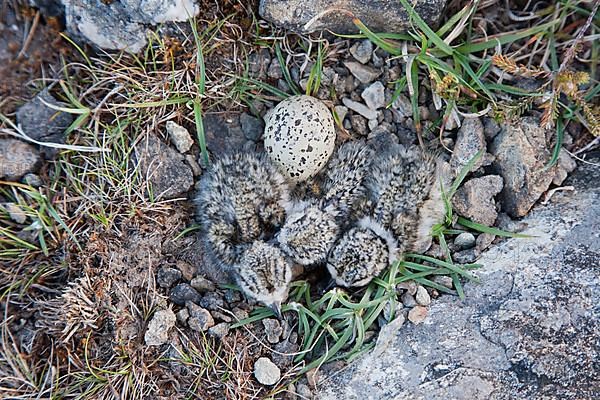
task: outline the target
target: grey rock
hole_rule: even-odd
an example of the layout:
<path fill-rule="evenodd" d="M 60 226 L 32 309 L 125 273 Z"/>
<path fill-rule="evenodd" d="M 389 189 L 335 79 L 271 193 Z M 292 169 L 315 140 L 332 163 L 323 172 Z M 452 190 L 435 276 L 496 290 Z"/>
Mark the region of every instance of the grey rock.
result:
<path fill-rule="evenodd" d="M 286 368 L 290 367 L 293 363 L 295 356 L 299 350 L 299 345 L 288 340 L 284 340 L 274 346 L 274 350 L 271 355 L 273 362 L 278 366 Z"/>
<path fill-rule="evenodd" d="M 431 302 L 431 298 L 428 292 L 424 287 L 419 285 L 417 288 L 417 293 L 416 291 L 415 299 L 418 304 L 422 306 L 429 306 Z"/>
<path fill-rule="evenodd" d="M 457 135 L 456 143 L 454 147 L 452 156 L 450 161 L 450 165 L 455 175 L 459 173 L 462 168 L 481 150 L 486 149 L 486 141 L 484 135 L 484 128 L 479 118 L 466 118 L 463 122 L 461 127 Z M 484 157 L 480 157 L 470 171 L 474 171 L 483 165 Z"/>
<path fill-rule="evenodd" d="M 370 131 L 373 131 L 379 125 L 377 120 L 375 119 L 371 120 L 369 120 L 367 124 Z"/>
<path fill-rule="evenodd" d="M 454 241 L 454 245 L 460 250 L 471 248 L 475 246 L 476 240 L 475 236 L 472 233 L 468 232 L 463 232 L 456 237 Z"/>
<path fill-rule="evenodd" d="M 64 143 L 64 132 L 69 127 L 73 120 L 72 115 L 64 112 L 58 111 L 50 106 L 65 107 L 65 104 L 55 99 L 48 91 L 48 89 L 44 89 L 31 100 L 19 108 L 16 113 L 17 121 L 25 134 L 35 140 L 45 142 L 60 143 Z M 43 147 L 42 151 L 52 157 L 57 151 L 52 148 Z"/>
<path fill-rule="evenodd" d="M 371 58 L 373 51 L 373 44 L 369 39 L 365 39 L 355 43 L 350 49 L 350 54 L 358 61 L 363 64 L 368 63 Z"/>
<path fill-rule="evenodd" d="M 403 290 L 407 291 L 410 295 L 414 296 L 415 295 L 417 290 L 417 286 L 418 286 L 415 281 L 411 280 L 407 281 L 405 281 L 400 283 L 396 285 L 396 289 L 399 290 Z"/>
<path fill-rule="evenodd" d="M 8 138 L 0 138 L 0 179 L 4 178 L 10 181 L 18 181 L 23 175 L 36 171 L 41 161 L 38 150 L 33 146 L 16 139 Z"/>
<path fill-rule="evenodd" d="M 214 283 L 208 279 L 202 276 L 197 276 L 190 281 L 190 285 L 200 293 L 203 293 L 209 291 L 213 291 L 217 288 L 216 287 Z"/>
<path fill-rule="evenodd" d="M 345 61 L 344 64 L 348 69 L 354 77 L 364 84 L 368 84 L 376 79 L 381 75 L 382 71 L 366 65 L 361 64 L 357 62 L 349 61 Z"/>
<path fill-rule="evenodd" d="M 272 318 L 268 318 L 263 320 L 262 322 L 265 332 L 267 336 L 267 342 L 274 344 L 278 343 L 282 334 L 283 330 L 281 325 L 278 320 Z"/>
<path fill-rule="evenodd" d="M 370 120 L 377 118 L 377 112 L 369 108 L 363 104 L 348 98 L 342 98 L 342 102 L 345 106 L 366 118 Z"/>
<path fill-rule="evenodd" d="M 447 288 L 452 289 L 453 287 L 453 281 L 451 277 L 449 276 L 439 275 L 433 277 L 432 280 L 437 283 Z"/>
<path fill-rule="evenodd" d="M 498 214 L 495 207 L 494 196 L 501 192 L 503 187 L 503 179 L 497 175 L 488 175 L 483 177 L 471 179 L 461 186 L 452 199 L 453 207 L 457 213 L 475 222 L 488 226 L 493 226 Z"/>
<path fill-rule="evenodd" d="M 166 121 L 166 130 L 172 142 L 180 153 L 184 153 L 190 150 L 194 142 L 190 134 L 186 128 L 179 125 L 173 121 Z"/>
<path fill-rule="evenodd" d="M 367 106 L 372 110 L 376 110 L 385 106 L 385 92 L 384 94 L 385 87 L 380 81 L 376 81 L 363 90 L 361 96 L 364 100 Z"/>
<path fill-rule="evenodd" d="M 192 169 L 185 163 L 185 157 L 174 149 L 165 144 L 153 134 L 149 134 L 146 138 L 138 143 L 135 148 L 135 153 L 138 163 L 141 176 L 148 179 L 152 194 L 153 199 L 166 199 L 176 197 L 185 193 L 192 187 L 194 183 Z"/>
<path fill-rule="evenodd" d="M 177 285 L 170 291 L 169 298 L 172 302 L 178 305 L 184 305 L 188 302 L 193 302 L 197 303 L 202 299 L 199 293 L 187 283 L 181 283 Z"/>
<path fill-rule="evenodd" d="M 191 301 L 186 302 L 186 306 L 190 315 L 187 322 L 190 328 L 199 332 L 204 332 L 215 325 L 214 319 L 209 311 Z"/>
<path fill-rule="evenodd" d="M 577 168 L 577 164 L 575 161 L 565 149 L 560 149 L 558 161 L 557 160 L 556 174 L 553 179 L 552 183 L 558 186 L 562 184 L 567 177 L 569 173 L 573 172 Z"/>
<path fill-rule="evenodd" d="M 248 64 L 250 75 L 257 78 L 264 79 L 267 75 L 271 58 L 269 50 L 265 48 L 263 48 L 256 52 L 251 53 L 248 57 Z"/>
<path fill-rule="evenodd" d="M 159 286 L 163 288 L 170 288 L 179 281 L 182 277 L 182 273 L 178 269 L 167 267 L 162 267 L 158 269 L 157 274 L 156 280 Z"/>
<path fill-rule="evenodd" d="M 209 151 L 217 156 L 233 151 L 237 149 L 242 149 L 246 141 L 246 138 L 242 130 L 239 118 L 238 116 L 231 116 L 229 120 L 218 114 L 206 114 L 203 118 L 206 142 Z"/>
<path fill-rule="evenodd" d="M 258 382 L 264 385 L 270 386 L 276 384 L 280 380 L 281 376 L 281 372 L 279 368 L 269 358 L 265 357 L 261 357 L 255 362 L 254 367 L 254 375 Z"/>
<path fill-rule="evenodd" d="M 158 346 L 168 342 L 168 333 L 171 328 L 175 326 L 176 316 L 170 308 L 165 310 L 160 310 L 155 312 L 149 323 L 144 337 L 146 345 L 151 346 Z"/>
<path fill-rule="evenodd" d="M 354 15 L 373 31 L 378 32 L 402 32 L 410 27 L 410 20 L 407 12 L 398 1 L 390 0 L 363 1 L 355 0 L 341 0 L 333 3 L 329 0 L 312 0 L 308 2 L 304 0 L 261 0 L 259 4 L 259 14 L 264 18 L 279 26 L 296 32 L 305 33 L 327 29 L 339 33 L 354 33 L 358 31 L 349 15 Z M 435 27 L 440 17 L 446 2 L 445 0 L 420 0 L 411 2 L 414 6 L 416 12 L 431 26 Z"/>
<path fill-rule="evenodd" d="M 125 50 L 132 53 L 137 53 L 147 45 L 146 32 L 148 26 L 173 21 L 185 21 L 190 17 L 197 15 L 200 9 L 194 0 L 125 0 L 105 2 L 94 0 L 62 0 L 65 7 L 65 19 L 67 28 L 71 35 L 104 49 L 119 50 Z"/>
<path fill-rule="evenodd" d="M 316 397 L 324 400 L 351 399 L 496 399 L 597 399 L 600 377 L 595 361 L 600 357 L 600 350 L 597 345 L 599 334 L 600 275 L 597 267 L 600 263 L 600 232 L 597 227 L 600 222 L 600 170 L 591 166 L 580 166 L 585 172 L 578 171 L 569 183 L 578 188 L 577 192 L 557 192 L 549 205 L 537 207 L 524 219 L 530 227 L 524 233 L 534 236 L 529 239 L 507 239 L 486 252 L 479 261 L 485 266 L 477 271 L 482 283 L 464 283 L 466 299 L 443 295 L 432 304 L 426 323 L 418 325 L 405 324 L 384 351 L 366 355 L 344 370 L 330 373 Z"/>
<path fill-rule="evenodd" d="M 504 188 L 501 194 L 503 210 L 513 217 L 520 217 L 525 215 L 539 198 L 549 187 L 556 174 L 556 166 L 547 169 L 543 169 L 550 158 L 550 154 L 546 141 L 546 132 L 540 125 L 537 119 L 530 117 L 524 117 L 517 123 L 504 125 L 502 131 L 496 136 L 490 150 L 496 156 L 493 166 L 504 179 Z"/>
<path fill-rule="evenodd" d="M 246 139 L 254 141 L 259 141 L 264 131 L 265 123 L 260 119 L 245 113 L 240 114 L 240 122 L 242 131 Z"/>
<path fill-rule="evenodd" d="M 215 337 L 219 339 L 221 339 L 226 336 L 229 331 L 230 327 L 230 323 L 224 322 L 217 324 L 212 327 L 208 329 L 208 334 L 213 337 Z"/>
<path fill-rule="evenodd" d="M 343 122 L 348 112 L 348 108 L 344 106 L 340 105 L 336 105 L 334 108 L 335 111 L 338 117 L 340 122 Z"/>

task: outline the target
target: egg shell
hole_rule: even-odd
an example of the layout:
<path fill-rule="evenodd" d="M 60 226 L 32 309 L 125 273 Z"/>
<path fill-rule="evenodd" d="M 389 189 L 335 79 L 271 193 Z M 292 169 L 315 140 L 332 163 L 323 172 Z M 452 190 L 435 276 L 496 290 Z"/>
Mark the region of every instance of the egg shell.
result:
<path fill-rule="evenodd" d="M 291 97 L 279 103 L 270 113 L 266 121 L 264 140 L 265 149 L 270 157 L 291 180 L 295 182 L 303 181 L 317 174 L 326 164 L 334 150 L 336 137 L 333 116 L 324 103 L 314 97 L 300 95 Z"/>

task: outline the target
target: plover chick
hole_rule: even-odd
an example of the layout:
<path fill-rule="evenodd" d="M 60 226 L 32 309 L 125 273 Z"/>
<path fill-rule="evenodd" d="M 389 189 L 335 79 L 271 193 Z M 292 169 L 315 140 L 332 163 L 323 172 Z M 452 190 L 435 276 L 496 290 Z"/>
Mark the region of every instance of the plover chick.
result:
<path fill-rule="evenodd" d="M 368 173 L 368 167 L 371 161 L 372 150 L 362 143 L 358 142 L 347 142 L 338 149 L 324 170 L 323 183 L 323 196 L 322 200 L 297 201 L 289 211 L 286 220 L 277 237 L 283 251 L 296 262 L 303 265 L 311 265 L 325 262 L 328 253 L 338 236 L 342 225 L 346 224 L 349 215 L 354 206 L 366 191 L 363 182 Z"/>
<path fill-rule="evenodd" d="M 285 178 L 269 160 L 265 154 L 251 153 L 234 153 L 218 159 L 201 178 L 197 197 L 198 219 L 203 230 L 203 238 L 207 254 L 212 262 L 222 267 L 229 268 L 238 262 L 245 249 L 254 241 L 261 238 L 265 239 L 282 225 L 285 217 L 285 207 L 289 202 L 289 190 Z"/>
<path fill-rule="evenodd" d="M 239 263 L 234 267 L 234 271 L 238 285 L 247 296 L 256 300 L 271 308 L 278 317 L 281 317 L 281 303 L 287 298 L 289 286 L 292 279 L 292 272 L 290 263 L 280 249 L 269 243 L 259 240 L 253 243 L 244 253 Z"/>
<path fill-rule="evenodd" d="M 357 225 L 348 231 L 336 242 L 329 255 L 326 266 L 336 284 L 346 287 L 356 287 L 366 285 L 386 268 L 398 259 L 399 253 L 398 244 L 392 234 L 377 222 L 368 217 L 360 220 Z"/>

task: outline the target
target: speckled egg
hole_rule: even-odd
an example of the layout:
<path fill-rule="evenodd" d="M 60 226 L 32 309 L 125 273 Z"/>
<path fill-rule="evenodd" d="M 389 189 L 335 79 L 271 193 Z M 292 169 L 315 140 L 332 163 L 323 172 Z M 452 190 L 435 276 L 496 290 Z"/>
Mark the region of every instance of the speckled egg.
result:
<path fill-rule="evenodd" d="M 266 120 L 264 139 L 265 148 L 270 157 L 291 180 L 297 182 L 303 181 L 317 174 L 325 165 L 333 152 L 335 144 L 335 129 L 332 115 L 324 103 L 314 97 L 301 95 L 291 97 L 279 103 L 269 114 Z"/>

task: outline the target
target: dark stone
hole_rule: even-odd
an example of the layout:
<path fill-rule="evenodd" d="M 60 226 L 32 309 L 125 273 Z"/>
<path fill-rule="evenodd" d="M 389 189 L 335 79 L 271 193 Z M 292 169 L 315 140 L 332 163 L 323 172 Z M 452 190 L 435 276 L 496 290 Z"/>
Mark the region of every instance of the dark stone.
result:
<path fill-rule="evenodd" d="M 194 182 L 192 170 L 185 161 L 185 157 L 177 151 L 160 141 L 156 136 L 149 134 L 146 139 L 141 141 L 136 145 L 135 150 L 136 157 L 139 163 L 141 177 L 147 178 L 151 187 L 152 197 L 155 199 L 165 199 L 177 197 L 185 193 L 192 187 Z"/>
<path fill-rule="evenodd" d="M 178 270 L 174 268 L 163 267 L 158 270 L 156 279 L 159 286 L 165 288 L 170 288 L 181 279 L 182 273 Z"/>
<path fill-rule="evenodd" d="M 25 134 L 35 140 L 43 142 L 60 143 L 64 143 L 64 132 L 69 127 L 73 120 L 72 115 L 59 111 L 45 104 L 50 104 L 59 107 L 65 107 L 65 104 L 57 101 L 48 91 L 48 89 L 44 89 L 38 95 L 18 109 L 16 113 L 17 121 Z M 47 156 L 52 157 L 57 154 L 58 150 L 50 147 L 41 146 L 41 152 Z"/>
<path fill-rule="evenodd" d="M 261 119 L 257 118 L 246 113 L 240 114 L 240 120 L 241 128 L 246 139 L 256 142 L 259 141 L 264 131 L 265 124 Z"/>
<path fill-rule="evenodd" d="M 207 146 L 209 151 L 217 156 L 237 150 L 242 149 L 246 142 L 246 138 L 242 129 L 239 116 L 231 116 L 232 118 L 228 119 L 218 114 L 205 114 L 203 119 L 205 135 Z"/>
<path fill-rule="evenodd" d="M 169 295 L 169 299 L 174 303 L 178 305 L 184 305 L 188 302 L 192 302 L 196 303 L 200 302 L 201 298 L 200 294 L 192 287 L 186 283 L 180 283 L 174 287 L 171 291 Z"/>

